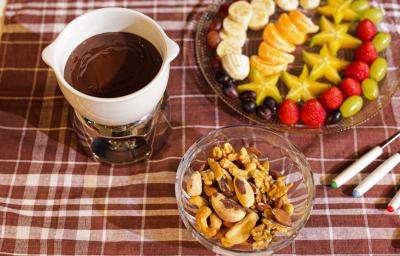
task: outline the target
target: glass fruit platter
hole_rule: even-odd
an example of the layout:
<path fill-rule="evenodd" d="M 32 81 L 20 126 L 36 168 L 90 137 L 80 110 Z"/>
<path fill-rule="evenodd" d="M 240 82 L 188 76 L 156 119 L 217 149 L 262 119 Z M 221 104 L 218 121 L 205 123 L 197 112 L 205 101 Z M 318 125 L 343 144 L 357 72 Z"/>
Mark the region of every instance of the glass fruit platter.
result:
<path fill-rule="evenodd" d="M 266 109 L 260 105 L 269 105 L 265 98 L 255 106 L 255 97 L 250 106 L 245 106 L 246 98 L 256 96 L 254 92 L 249 95 L 242 95 L 243 89 L 240 95 L 237 90 L 242 85 L 252 83 L 257 75 L 250 67 L 250 75 L 242 80 L 234 80 L 228 75 L 224 65 L 217 53 L 217 46 L 210 46 L 208 31 L 215 30 L 220 34 L 219 40 L 223 39 L 220 32 L 224 30 L 224 20 L 229 14 L 228 10 L 233 1 L 215 0 L 208 8 L 201 17 L 197 27 L 195 43 L 196 58 L 204 78 L 218 96 L 231 108 L 244 117 L 258 124 L 271 129 L 283 132 L 289 131 L 292 133 L 307 134 L 333 133 L 342 131 L 364 122 L 378 113 L 388 104 L 399 86 L 398 77 L 398 69 L 400 62 L 398 58 L 400 51 L 396 46 L 399 42 L 400 37 L 396 30 L 396 18 L 385 11 L 386 5 L 379 5 L 378 2 L 369 1 L 369 8 L 377 7 L 382 10 L 383 17 L 381 21 L 376 23 L 377 34 L 386 32 L 390 34 L 391 42 L 387 48 L 376 52 L 378 56 L 387 60 L 387 69 L 385 77 L 376 83 L 379 89 L 379 97 L 376 92 L 373 100 L 360 89 L 366 87 L 371 88 L 367 82 L 364 86 L 363 80 L 359 81 L 360 92 L 358 98 L 361 102 L 361 109 L 356 113 L 344 118 L 331 122 L 337 112 L 341 112 L 342 108 L 333 111 L 328 109 L 322 125 L 311 126 L 302 124 L 300 120 L 294 124 L 288 125 L 281 122 L 279 104 L 274 103 L 279 111 L 262 111 Z M 281 75 L 286 72 L 286 80 L 300 77 L 304 70 L 305 63 L 304 50 L 311 55 L 321 54 L 323 45 L 310 47 L 311 38 L 320 32 L 314 32 L 307 35 L 307 39 L 304 43 L 296 45 L 294 51 L 289 53 L 294 56 L 294 61 L 288 64 L 285 72 L 281 72 L 277 75 L 279 79 L 276 84 L 283 101 L 290 94 L 288 87 L 284 82 Z M 242 47 L 242 54 L 248 56 L 252 63 L 250 56 L 260 54 L 261 42 L 263 42 L 264 27 L 258 31 L 247 29 L 245 42 Z M 346 22 L 349 26 L 348 34 L 355 38 L 356 30 L 360 21 L 351 22 L 345 21 L 336 23 L 333 17 L 326 17 L 328 25 L 322 25 L 321 14 L 315 10 L 305 10 L 299 6 L 296 10 L 300 11 L 316 25 L 323 26 L 334 26 Z M 352 64 L 355 60 L 355 49 L 343 49 L 339 46 L 336 54 L 338 58 Z M 291 16 L 290 12 L 283 10 L 276 5 L 275 10 L 269 18 L 268 24 L 279 24 L 282 14 L 287 17 Z M 331 79 L 327 80 L 326 76 L 318 79 L 311 79 L 326 84 L 334 84 Z M 301 103 L 295 100 L 296 105 L 299 110 L 298 116 L 302 115 L 301 111 L 305 101 Z M 346 70 L 342 68 L 339 72 L 340 78 L 344 79 Z M 340 89 L 344 94 L 341 107 L 352 92 L 346 96 L 346 92 Z M 309 75 L 313 73 L 312 66 L 307 65 Z M 232 62 L 240 66 L 240 58 Z M 347 104 L 347 109 L 354 110 L 354 106 Z M 321 93 L 315 96 L 321 103 Z M 319 6 L 327 5 L 327 2 L 322 1 Z M 336 88 L 342 88 L 340 80 Z M 360 42 L 359 46 L 365 44 L 357 38 Z M 326 45 L 335 47 L 334 43 Z M 360 0 L 357 2 L 364 2 L 367 0 Z M 369 64 L 372 72 L 372 63 Z M 325 50 L 330 52 L 331 48 Z M 328 74 L 328 78 L 333 77 Z M 245 89 L 245 93 L 250 94 Z M 313 110 L 313 106 L 308 109 Z M 253 67 L 254 63 L 249 65 Z"/>

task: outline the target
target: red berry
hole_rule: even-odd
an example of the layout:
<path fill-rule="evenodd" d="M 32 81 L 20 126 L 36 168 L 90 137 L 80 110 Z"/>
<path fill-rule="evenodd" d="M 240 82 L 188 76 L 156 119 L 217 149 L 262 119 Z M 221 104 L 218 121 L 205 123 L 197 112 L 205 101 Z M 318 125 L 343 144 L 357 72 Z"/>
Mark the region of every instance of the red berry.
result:
<path fill-rule="evenodd" d="M 357 80 L 350 78 L 345 78 L 341 83 L 340 88 L 342 92 L 344 97 L 347 98 L 351 96 L 356 95 L 361 96 L 362 92 L 362 89 L 360 84 Z"/>
<path fill-rule="evenodd" d="M 367 19 L 363 20 L 362 20 L 357 27 L 356 32 L 355 34 L 357 38 L 361 39 L 363 41 L 371 41 L 376 34 L 377 32 L 377 30 L 374 24 L 371 20 Z"/>
<path fill-rule="evenodd" d="M 310 99 L 312 100 L 307 101 L 303 106 L 300 113 L 300 119 L 303 124 L 310 126 L 321 126 L 324 124 L 326 117 L 326 112 L 322 105 L 319 101 L 315 99 Z"/>
<path fill-rule="evenodd" d="M 230 4 L 231 3 L 225 3 L 223 4 L 222 4 L 218 10 L 217 15 L 219 17 L 223 18 L 227 16 L 228 15 L 228 11 Z"/>
<path fill-rule="evenodd" d="M 365 79 L 369 78 L 370 72 L 368 64 L 365 63 L 361 61 L 354 61 L 347 66 L 344 72 L 346 78 L 347 77 L 352 78 L 360 82 L 364 80 Z"/>
<path fill-rule="evenodd" d="M 320 98 L 320 101 L 326 110 L 334 110 L 339 108 L 343 101 L 343 95 L 341 91 L 335 86 L 333 86 L 324 91 Z"/>
<path fill-rule="evenodd" d="M 278 115 L 281 122 L 288 125 L 292 125 L 297 123 L 299 118 L 299 111 L 296 103 L 292 100 L 285 100 L 280 106 L 278 111 Z"/>
<path fill-rule="evenodd" d="M 218 32 L 214 30 L 211 30 L 207 35 L 207 42 L 210 47 L 214 49 L 217 48 L 218 44 L 220 43 L 221 39 Z"/>
<path fill-rule="evenodd" d="M 216 17 L 210 25 L 209 29 L 212 30 L 220 31 L 219 30 L 221 29 L 222 25 L 222 19 L 220 17 Z"/>
<path fill-rule="evenodd" d="M 368 64 L 371 64 L 378 56 L 376 49 L 372 42 L 365 42 L 361 44 L 358 49 L 355 50 L 355 56 L 356 60 L 362 61 Z"/>

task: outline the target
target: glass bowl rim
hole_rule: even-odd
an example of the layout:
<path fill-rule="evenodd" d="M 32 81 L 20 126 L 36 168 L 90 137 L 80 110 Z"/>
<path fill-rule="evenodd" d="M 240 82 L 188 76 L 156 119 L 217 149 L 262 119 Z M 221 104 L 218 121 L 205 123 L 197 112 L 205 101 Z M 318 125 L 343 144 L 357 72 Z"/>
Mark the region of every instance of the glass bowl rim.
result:
<path fill-rule="evenodd" d="M 219 253 L 226 255 L 265 255 L 265 253 L 272 253 L 286 247 L 295 239 L 299 232 L 307 222 L 311 215 L 313 207 L 313 203 L 315 196 L 315 185 L 314 180 L 310 166 L 304 154 L 286 138 L 274 130 L 258 125 L 233 125 L 229 126 L 225 126 L 211 131 L 198 138 L 189 148 L 182 157 L 177 170 L 175 185 L 175 193 L 179 215 L 186 228 L 198 242 L 204 246 L 206 243 L 208 249 L 213 248 Z M 300 219 L 300 224 L 297 226 L 292 235 L 280 242 L 272 245 L 264 249 L 246 251 L 242 251 L 224 247 L 216 242 L 202 235 L 189 221 L 186 217 L 182 199 L 181 190 L 183 190 L 182 183 L 183 176 L 185 172 L 190 164 L 189 160 L 193 154 L 197 151 L 198 145 L 208 138 L 221 131 L 232 129 L 236 129 L 239 128 L 247 128 L 260 130 L 278 137 L 286 142 L 289 147 L 297 156 L 301 158 L 303 166 L 301 169 L 302 171 L 302 175 L 305 180 L 308 195 L 307 198 L 305 214 Z"/>

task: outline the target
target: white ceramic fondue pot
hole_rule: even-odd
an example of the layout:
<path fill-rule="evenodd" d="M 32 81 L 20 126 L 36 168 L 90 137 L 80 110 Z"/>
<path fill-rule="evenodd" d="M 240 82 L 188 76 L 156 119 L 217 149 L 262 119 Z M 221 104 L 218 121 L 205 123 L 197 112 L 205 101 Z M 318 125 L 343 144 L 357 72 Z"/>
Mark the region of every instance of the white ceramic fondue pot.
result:
<path fill-rule="evenodd" d="M 54 42 L 42 51 L 42 58 L 54 71 L 60 87 L 66 99 L 78 113 L 89 119 L 102 125 L 115 126 L 132 123 L 153 112 L 165 92 L 168 80 L 170 67 L 170 62 L 179 54 L 179 46 L 167 36 L 160 26 L 155 21 L 143 14 L 136 11 L 122 8 L 106 8 L 95 10 L 87 13 L 77 18 L 67 25 Z M 127 32 L 136 34 L 143 37 L 152 43 L 158 50 L 162 56 L 163 62 L 159 71 L 153 80 L 147 85 L 141 89 L 131 94 L 125 96 L 112 98 L 100 98 L 87 95 L 73 88 L 64 78 L 64 69 L 69 56 L 76 47 L 82 42 L 92 36 L 106 32 Z"/>

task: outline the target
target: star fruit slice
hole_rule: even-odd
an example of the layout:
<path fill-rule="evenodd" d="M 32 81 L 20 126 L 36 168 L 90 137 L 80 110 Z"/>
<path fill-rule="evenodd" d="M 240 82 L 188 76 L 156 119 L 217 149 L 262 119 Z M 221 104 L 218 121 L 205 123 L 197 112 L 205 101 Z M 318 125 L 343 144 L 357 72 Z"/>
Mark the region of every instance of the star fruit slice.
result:
<path fill-rule="evenodd" d="M 320 25 L 321 31 L 317 34 L 313 36 L 310 43 L 310 47 L 317 45 L 322 45 L 327 43 L 332 53 L 336 53 L 340 48 L 346 48 L 350 49 L 357 48 L 363 42 L 347 33 L 350 28 L 351 24 L 349 23 L 344 23 L 335 25 L 331 22 L 323 15 L 320 20 Z"/>
<path fill-rule="evenodd" d="M 274 74 L 279 73 L 286 70 L 287 68 L 287 63 L 277 64 L 271 64 L 264 60 L 259 57 L 260 56 L 252 55 L 250 59 L 250 67 L 257 70 L 258 71 L 263 75 L 265 76 L 269 76 Z"/>
<path fill-rule="evenodd" d="M 318 12 L 326 16 L 333 17 L 335 24 L 339 24 L 342 20 L 351 21 L 357 20 L 359 18 L 359 14 L 350 8 L 350 6 L 352 2 L 352 0 L 328 0 L 328 4 L 317 8 Z"/>
<path fill-rule="evenodd" d="M 308 70 L 307 65 L 304 65 L 301 73 L 299 77 L 298 77 L 287 72 L 283 72 L 281 79 L 286 86 L 288 87 L 289 91 L 287 95 L 286 94 L 286 99 L 290 99 L 294 101 L 301 101 L 305 102 L 311 99 L 317 98 L 320 94 L 331 86 L 330 84 L 318 82 L 310 79 Z"/>
<path fill-rule="evenodd" d="M 295 49 L 295 45 L 291 44 L 293 43 L 288 42 L 284 35 L 281 34 L 278 30 L 274 24 L 268 24 L 265 28 L 263 32 L 263 40 L 268 43 L 273 47 L 279 50 L 289 53 L 294 51 Z"/>
<path fill-rule="evenodd" d="M 298 10 L 294 10 L 289 13 L 289 17 L 290 19 L 301 32 L 304 33 L 308 34 L 309 33 L 314 33 L 318 31 L 319 29 L 319 27 L 313 23 L 311 19 L 310 19 Z"/>
<path fill-rule="evenodd" d="M 290 63 L 294 62 L 295 59 L 293 55 L 284 52 L 276 49 L 265 42 L 262 42 L 259 47 L 258 50 L 258 56 L 264 60 L 266 62 L 272 65 Z"/>
<path fill-rule="evenodd" d="M 304 43 L 305 42 L 307 38 L 306 34 L 301 32 L 291 20 L 287 14 L 283 13 L 284 14 L 281 14 L 277 23 L 276 22 L 276 26 L 278 30 L 281 34 L 285 36 L 288 41 L 296 45 L 300 45 Z"/>
<path fill-rule="evenodd" d="M 263 76 L 260 72 L 255 69 L 251 69 L 249 77 L 250 83 L 239 85 L 237 89 L 239 93 L 250 90 L 256 92 L 256 104 L 261 105 L 266 97 L 272 97 L 279 105 L 282 101 L 282 97 L 277 86 L 278 80 L 279 82 L 280 73 L 275 74 L 270 76 Z"/>
<path fill-rule="evenodd" d="M 324 44 L 319 53 L 320 54 L 310 53 L 306 51 L 303 51 L 303 61 L 312 67 L 312 70 L 309 78 L 312 80 L 316 80 L 323 77 L 335 84 L 339 84 L 341 80 L 339 73 L 339 71 L 344 69 L 348 64 L 348 62 L 337 58 L 335 54 L 331 53 L 328 49 L 327 44 Z"/>

